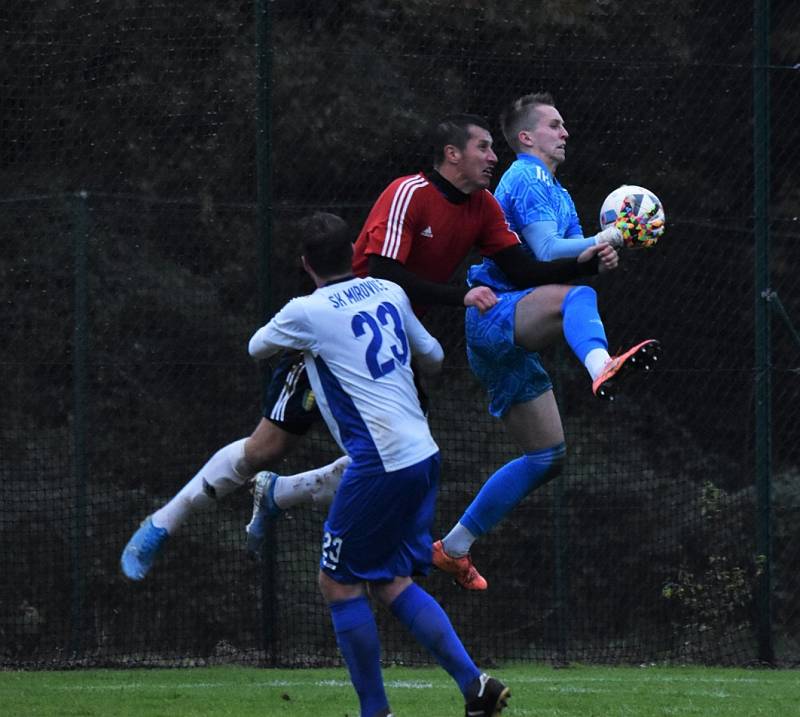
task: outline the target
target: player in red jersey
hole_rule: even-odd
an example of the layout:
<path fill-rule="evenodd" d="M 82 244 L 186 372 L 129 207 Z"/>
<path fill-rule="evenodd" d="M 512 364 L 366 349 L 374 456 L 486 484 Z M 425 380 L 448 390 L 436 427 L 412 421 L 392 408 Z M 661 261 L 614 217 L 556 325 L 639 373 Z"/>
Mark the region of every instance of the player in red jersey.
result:
<path fill-rule="evenodd" d="M 487 123 L 480 117 L 462 114 L 449 116 L 437 124 L 434 133 L 434 170 L 394 180 L 378 198 L 356 241 L 353 267 L 355 275 L 373 275 L 396 282 L 406 290 L 418 314 L 434 304 L 476 308 L 485 312 L 497 303 L 497 295 L 487 286 L 462 287 L 445 284 L 474 248 L 483 256 L 490 256 L 511 280 L 523 287 L 560 283 L 616 267 L 617 253 L 607 245 L 592 246 L 576 258 L 540 263 L 524 249 L 518 236 L 510 230 L 498 203 L 488 190 L 497 161 Z M 328 503 L 349 460 L 345 457 L 325 467 L 293 476 L 279 476 L 267 471 L 286 455 L 318 416 L 299 358 L 282 362 L 271 380 L 264 416 L 252 434 L 219 449 L 198 472 L 167 504 L 145 519 L 124 549 L 120 560 L 123 573 L 132 580 L 143 580 L 167 539 L 196 511 L 203 509 L 255 477 L 255 501 L 253 518 L 248 526 L 248 552 L 259 553 L 267 521 L 285 509 L 308 502 Z M 560 305 L 543 298 L 543 326 L 555 338 L 560 335 Z"/>
<path fill-rule="evenodd" d="M 494 260 L 522 287 L 558 283 L 598 273 L 598 263 L 594 256 L 602 251 L 603 268 L 615 268 L 617 259 L 614 252 L 601 246 L 593 247 L 577 258 L 552 262 L 537 262 L 523 247 L 517 234 L 511 231 L 499 205 L 488 189 L 497 163 L 488 126 L 481 117 L 461 114 L 445 118 L 436 127 L 433 140 L 435 151 L 434 170 L 396 179 L 383 192 L 373 206 L 355 244 L 354 271 L 360 275 L 370 274 L 390 279 L 402 285 L 421 314 L 427 305 L 474 306 L 484 312 L 497 302 L 496 295 L 487 287 L 456 287 L 448 284 L 455 271 L 473 250 Z M 556 314 L 559 308 L 554 306 L 547 309 Z"/>

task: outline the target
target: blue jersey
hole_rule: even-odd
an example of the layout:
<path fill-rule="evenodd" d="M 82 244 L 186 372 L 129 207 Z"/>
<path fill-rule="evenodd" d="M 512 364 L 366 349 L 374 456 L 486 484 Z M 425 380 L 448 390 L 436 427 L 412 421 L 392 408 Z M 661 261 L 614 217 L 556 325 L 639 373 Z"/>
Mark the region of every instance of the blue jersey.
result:
<path fill-rule="evenodd" d="M 512 230 L 524 238 L 523 229 L 537 222 L 550 222 L 556 224 L 558 236 L 567 238 L 583 236 L 575 205 L 570 196 L 539 158 L 521 153 L 503 175 L 495 191 L 495 195 Z M 509 281 L 492 259 L 484 258 L 483 262 L 470 268 L 468 278 L 470 285 L 480 283 L 501 291 L 515 290 L 519 288 Z M 523 246 L 533 255 L 533 251 L 526 241 Z"/>
<path fill-rule="evenodd" d="M 563 187 L 540 159 L 531 155 L 521 154 L 503 175 L 495 191 L 495 195 L 512 229 L 520 235 L 525 227 L 532 223 L 540 221 L 555 221 L 561 237 L 582 236 L 582 231 L 575 206 L 567 190 Z"/>

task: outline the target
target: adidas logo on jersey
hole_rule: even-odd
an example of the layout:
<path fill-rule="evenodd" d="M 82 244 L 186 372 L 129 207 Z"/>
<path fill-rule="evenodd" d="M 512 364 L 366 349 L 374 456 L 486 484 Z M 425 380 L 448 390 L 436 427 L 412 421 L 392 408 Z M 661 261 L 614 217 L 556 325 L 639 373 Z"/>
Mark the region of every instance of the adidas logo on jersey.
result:
<path fill-rule="evenodd" d="M 427 226 L 420 234 L 420 235 L 428 238 L 433 238 L 433 235 L 432 230 L 430 226 Z"/>

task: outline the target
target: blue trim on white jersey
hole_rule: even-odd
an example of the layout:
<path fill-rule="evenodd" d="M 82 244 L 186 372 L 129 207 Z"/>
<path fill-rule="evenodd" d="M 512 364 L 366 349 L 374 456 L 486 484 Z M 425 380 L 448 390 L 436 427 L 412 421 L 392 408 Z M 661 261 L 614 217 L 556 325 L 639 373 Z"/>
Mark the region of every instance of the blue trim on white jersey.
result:
<path fill-rule="evenodd" d="M 384 472 L 384 466 L 378 449 L 366 424 L 351 397 L 344 389 L 321 357 L 317 356 L 313 359 L 318 378 L 322 386 L 328 415 L 336 423 L 340 440 L 345 451 L 355 464 L 366 469 L 374 469 L 380 472 Z"/>
<path fill-rule="evenodd" d="M 313 294 L 293 299 L 251 337 L 248 348 L 252 356 L 266 358 L 284 348 L 303 350 L 306 369 L 319 409 L 334 438 L 356 463 L 360 460 L 377 471 L 394 471 L 417 463 L 438 451 L 421 408 L 410 363 L 412 354 L 419 360 L 419 365 L 433 371 L 441 362 L 443 353 L 439 342 L 427 332 L 413 312 L 409 299 L 400 286 L 384 279 L 370 278 L 353 278 L 318 288 Z"/>

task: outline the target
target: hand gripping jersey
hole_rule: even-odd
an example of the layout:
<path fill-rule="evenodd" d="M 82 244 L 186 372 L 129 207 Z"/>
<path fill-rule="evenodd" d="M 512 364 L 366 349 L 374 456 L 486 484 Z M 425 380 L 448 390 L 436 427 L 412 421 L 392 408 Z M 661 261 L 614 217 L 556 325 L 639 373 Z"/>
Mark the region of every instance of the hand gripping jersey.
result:
<path fill-rule="evenodd" d="M 467 195 L 461 192 L 434 171 L 427 175 L 419 174 L 395 179 L 383 192 L 374 205 L 355 243 L 353 265 L 354 273 L 363 277 L 367 272 L 367 255 L 375 254 L 396 260 L 422 279 L 446 284 L 474 247 L 482 256 L 489 256 L 501 250 L 520 243 L 519 237 L 510 230 L 500 207 L 489 191 L 480 190 Z"/>
<path fill-rule="evenodd" d="M 422 365 L 439 363 L 443 355 L 441 346 L 425 329 L 413 313 L 407 296 L 397 284 L 377 278 L 349 278 L 317 289 L 310 295 L 293 299 L 250 339 L 249 352 L 253 357 L 266 358 L 284 348 L 302 350 L 309 378 L 320 410 L 334 438 L 353 461 L 354 467 L 385 472 L 394 471 L 416 464 L 438 451 L 420 406 L 410 363 L 413 354 Z"/>

